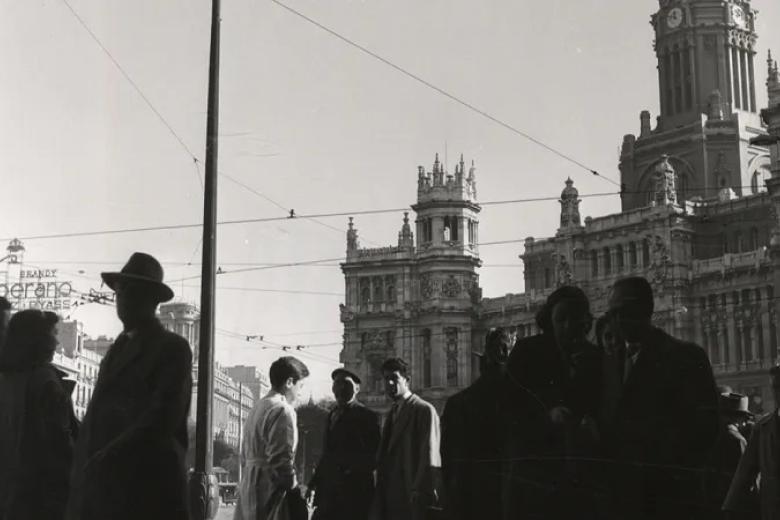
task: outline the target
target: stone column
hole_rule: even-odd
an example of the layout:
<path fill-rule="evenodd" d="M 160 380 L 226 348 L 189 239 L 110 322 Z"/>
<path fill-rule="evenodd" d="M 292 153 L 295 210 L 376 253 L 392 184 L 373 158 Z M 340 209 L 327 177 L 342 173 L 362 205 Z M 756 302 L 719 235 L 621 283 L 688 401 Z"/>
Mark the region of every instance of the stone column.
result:
<path fill-rule="evenodd" d="M 735 320 L 730 316 L 733 316 L 733 306 L 727 305 L 728 315 L 729 316 L 726 321 L 726 335 L 729 361 L 729 365 L 733 367 L 739 367 L 740 358 L 738 357 L 737 352 L 738 346 L 736 340 L 736 325 Z"/>

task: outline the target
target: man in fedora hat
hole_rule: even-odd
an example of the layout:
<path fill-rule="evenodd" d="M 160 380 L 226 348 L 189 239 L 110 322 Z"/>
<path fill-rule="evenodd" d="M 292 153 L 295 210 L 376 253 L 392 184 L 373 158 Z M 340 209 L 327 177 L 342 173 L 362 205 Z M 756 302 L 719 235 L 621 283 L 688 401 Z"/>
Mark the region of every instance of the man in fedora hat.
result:
<path fill-rule="evenodd" d="M 711 509 L 710 514 L 712 518 L 722 518 L 721 509 L 735 472 L 747 445 L 747 441 L 741 432 L 745 429 L 746 423 L 754 417 L 748 408 L 748 396 L 730 392 L 722 392 L 719 396 L 719 411 L 721 426 L 710 460 L 710 471 L 706 483 L 707 501 Z"/>
<path fill-rule="evenodd" d="M 337 403 L 328 415 L 325 431 L 322 456 L 308 487 L 307 496 L 314 499 L 315 510 L 314 520 L 339 520 L 344 519 L 365 520 L 368 515 L 374 491 L 373 471 L 376 465 L 376 456 L 380 437 L 379 416 L 357 401 L 361 380 L 356 374 L 344 368 L 338 368 L 332 372 L 332 390 Z"/>
<path fill-rule="evenodd" d="M 124 327 L 101 363 L 97 384 L 80 432 L 75 452 L 67 520 L 140 520 L 187 520 L 185 452 L 187 447 L 186 423 L 192 391 L 190 346 L 185 339 L 164 329 L 156 315 L 157 305 L 173 298 L 173 292 L 163 281 L 163 269 L 157 260 L 145 253 L 134 253 L 120 272 L 102 273 L 103 282 L 116 292 L 117 313 Z"/>
<path fill-rule="evenodd" d="M 780 366 L 776 366 L 769 370 L 776 407 L 774 412 L 767 414 L 757 421 L 736 471 L 723 506 L 728 519 L 759 518 L 763 520 L 774 520 L 780 517 L 780 370 Z M 754 501 L 756 489 L 758 488 L 758 506 Z"/>
<path fill-rule="evenodd" d="M 712 370 L 706 354 L 700 346 L 674 338 L 653 324 L 654 298 L 652 286 L 644 277 L 628 277 L 615 282 L 609 302 L 609 314 L 622 343 L 620 347 L 623 363 L 618 364 L 622 386 L 615 416 L 613 443 L 605 448 L 615 462 L 613 477 L 614 491 L 620 516 L 628 518 L 689 519 L 704 507 L 703 478 L 709 456 L 718 434 L 718 395 Z"/>
<path fill-rule="evenodd" d="M 472 385 L 449 398 L 446 402 L 441 420 L 442 430 L 441 446 L 442 466 L 447 517 L 452 520 L 470 520 L 486 518 L 501 519 L 501 483 L 503 431 L 502 415 L 503 379 L 508 356 L 513 343 L 511 335 L 504 329 L 498 328 L 488 332 L 483 353 L 474 353 L 479 359 L 480 376 Z"/>

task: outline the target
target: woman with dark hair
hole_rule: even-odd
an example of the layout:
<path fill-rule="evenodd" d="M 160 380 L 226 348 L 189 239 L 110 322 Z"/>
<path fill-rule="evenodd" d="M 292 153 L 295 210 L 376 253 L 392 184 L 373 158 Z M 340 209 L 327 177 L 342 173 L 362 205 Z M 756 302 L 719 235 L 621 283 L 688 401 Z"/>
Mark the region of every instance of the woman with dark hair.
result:
<path fill-rule="evenodd" d="M 30 309 L 18 312 L 10 319 L 5 343 L 0 348 L 0 462 L 0 520 L 59 520 L 63 518 L 68 494 L 69 475 L 77 426 L 70 395 L 73 389 L 73 383 L 65 380 L 66 374 L 53 366 L 51 362 L 57 345 L 57 314 Z"/>
<path fill-rule="evenodd" d="M 284 501 L 289 509 L 288 517 L 292 520 L 298 519 L 300 514 L 307 515 L 305 502 L 299 490 L 294 464 L 298 438 L 297 419 L 295 408 L 301 396 L 305 380 L 309 375 L 309 370 L 303 362 L 292 356 L 278 358 L 270 367 L 271 390 L 257 402 L 247 418 L 240 458 L 242 469 L 242 480 L 239 486 L 239 498 L 233 520 L 276 520 L 278 515 L 271 509 Z"/>
<path fill-rule="evenodd" d="M 586 468 L 574 459 L 592 455 L 596 440 L 596 423 L 601 377 L 601 356 L 599 350 L 587 340 L 593 321 L 588 298 L 579 287 L 563 286 L 554 291 L 537 314 L 537 323 L 542 333 L 518 340 L 508 359 L 506 380 L 507 426 L 506 458 L 509 462 L 504 474 L 504 519 L 527 518 L 588 519 L 597 517 L 594 501 L 589 497 L 595 492 L 585 485 Z"/>

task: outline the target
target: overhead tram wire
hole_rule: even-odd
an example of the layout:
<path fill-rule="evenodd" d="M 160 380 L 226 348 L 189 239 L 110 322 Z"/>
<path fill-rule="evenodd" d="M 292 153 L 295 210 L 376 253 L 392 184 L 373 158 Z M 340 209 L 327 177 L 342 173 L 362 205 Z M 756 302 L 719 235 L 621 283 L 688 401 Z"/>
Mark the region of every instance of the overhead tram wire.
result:
<path fill-rule="evenodd" d="M 70 12 L 92 39 L 106 55 L 158 119 L 166 128 L 193 162 L 201 188 L 204 189 L 203 178 L 199 166 L 201 162 L 199 158 L 189 147 L 184 140 L 162 114 L 154 105 L 148 97 L 120 63 L 90 28 L 83 19 L 67 0 L 62 0 Z M 281 209 L 286 213 L 290 212 L 292 208 L 288 208 L 244 183 L 221 171 L 218 174 L 249 192 L 265 200 Z M 342 233 L 342 230 L 313 218 L 307 219 L 323 227 Z"/>
<path fill-rule="evenodd" d="M 9 241 L 15 238 L 22 240 L 35 240 L 65 238 L 73 238 L 141 232 L 166 231 L 201 228 L 202 224 L 176 224 L 156 226 L 75 232 L 11 237 L 2 237 L 0 241 Z M 311 218 L 328 218 L 399 213 L 410 210 L 408 207 L 393 208 L 310 214 L 304 215 L 250 218 L 220 221 L 217 225 L 239 225 L 259 223 L 277 222 Z M 546 201 L 557 201 L 560 197 L 542 197 L 495 201 L 488 201 L 479 204 L 483 206 L 530 203 Z M 588 198 L 605 197 L 618 195 L 618 192 L 603 192 L 599 193 L 580 195 L 580 198 Z"/>
<path fill-rule="evenodd" d="M 553 147 L 466 101 L 452 94 L 440 87 L 400 66 L 317 21 L 278 0 L 270 0 L 275 4 L 362 52 L 367 55 L 385 64 L 404 75 L 418 82 L 468 109 L 543 148 L 557 156 L 585 170 L 591 174 L 620 187 L 620 183 L 608 177 L 603 176 L 596 170 L 567 154 Z"/>

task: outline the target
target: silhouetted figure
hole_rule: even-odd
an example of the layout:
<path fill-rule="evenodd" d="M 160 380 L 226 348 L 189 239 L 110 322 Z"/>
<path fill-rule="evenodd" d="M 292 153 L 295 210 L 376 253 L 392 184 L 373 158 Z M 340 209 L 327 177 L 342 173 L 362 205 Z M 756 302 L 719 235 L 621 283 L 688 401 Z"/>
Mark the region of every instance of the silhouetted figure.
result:
<path fill-rule="evenodd" d="M 776 406 L 775 410 L 758 420 L 754 427 L 744 453 L 741 458 L 722 509 L 727 513 L 726 518 L 735 519 L 749 519 L 775 520 L 780 517 L 780 417 L 780 366 L 775 366 L 770 370 L 770 374 Z M 758 491 L 758 505 L 756 505 L 754 499 L 754 491 Z"/>
<path fill-rule="evenodd" d="M 192 388 L 190 347 L 184 338 L 164 329 L 156 316 L 157 305 L 174 297 L 172 290 L 164 284 L 162 267 L 152 256 L 135 252 L 120 272 L 102 273 L 103 282 L 116 292 L 117 314 L 124 328 L 101 363 L 97 382 L 77 443 L 72 480 L 72 490 L 67 517 L 71 520 L 136 520 L 187 520 L 188 514 L 184 457 L 187 446 L 186 422 L 189 411 Z"/>
<path fill-rule="evenodd" d="M 709 518 L 713 519 L 724 518 L 721 510 L 739 462 L 747 446 L 747 441 L 742 434 L 746 423 L 751 420 L 753 415 L 748 409 L 748 397 L 740 394 L 731 393 L 719 395 L 720 430 L 714 447 L 710 456 L 706 487 Z"/>
<path fill-rule="evenodd" d="M 468 388 L 454 395 L 447 400 L 441 420 L 442 429 L 441 450 L 447 517 L 452 520 L 500 519 L 502 510 L 501 495 L 502 448 L 504 436 L 502 404 L 503 394 L 503 380 L 512 339 L 504 329 L 493 329 L 487 334 L 484 351 L 480 356 L 480 377 Z"/>
<path fill-rule="evenodd" d="M 377 471 L 377 486 L 373 517 L 379 520 L 425 520 L 430 507 L 437 502 L 437 484 L 440 477 L 440 428 L 438 414 L 432 405 L 411 392 L 410 387 L 411 378 L 406 364 L 402 359 L 393 358 L 384 362 L 382 368 L 386 392 L 393 404 L 385 419 L 381 438 Z"/>
<path fill-rule="evenodd" d="M 717 392 L 711 368 L 705 352 L 697 345 L 676 339 L 652 325 L 654 301 L 652 288 L 646 279 L 638 277 L 617 280 L 608 305 L 618 336 L 625 341 L 624 362 L 620 365 L 622 385 L 611 445 L 607 446 L 615 460 L 613 480 L 619 518 L 688 519 L 699 513 L 704 504 L 703 479 L 707 460 L 718 433 Z"/>
<path fill-rule="evenodd" d="M 507 383 L 508 413 L 512 416 L 508 427 L 507 458 L 509 463 L 505 476 L 505 519 L 575 518 L 580 519 L 594 518 L 597 514 L 595 496 L 600 490 L 592 488 L 593 480 L 585 477 L 592 471 L 591 464 L 577 459 L 596 457 L 597 435 L 596 422 L 601 381 L 601 355 L 597 347 L 586 341 L 592 322 L 588 299 L 580 288 L 565 286 L 553 292 L 536 317 L 541 334 L 519 340 L 509 356 Z"/>
<path fill-rule="evenodd" d="M 245 432 L 240 458 L 243 469 L 238 501 L 233 520 L 265 520 L 273 517 L 270 510 L 284 500 L 288 501 L 291 511 L 290 520 L 300 519 L 300 508 L 307 509 L 300 493 L 294 463 L 298 440 L 297 415 L 295 409 L 310 371 L 303 362 L 292 356 L 278 358 L 271 366 L 269 372 L 271 389 L 263 398 L 256 402 L 246 421 Z"/>
<path fill-rule="evenodd" d="M 314 494 L 315 520 L 367 520 L 374 493 L 374 479 L 373 472 L 376 466 L 376 456 L 380 439 L 379 416 L 357 401 L 361 380 L 355 373 L 339 367 L 332 374 L 333 384 L 332 388 L 337 404 L 328 415 L 324 439 L 322 456 L 308 487 L 307 495 Z"/>
<path fill-rule="evenodd" d="M 23 310 L 14 315 L 8 325 L 6 342 L 0 349 L 0 520 L 61 520 L 64 516 L 68 494 L 70 473 L 77 427 L 71 397 L 75 382 L 65 380 L 66 374 L 51 364 L 57 344 L 57 314 L 36 310 Z"/>

